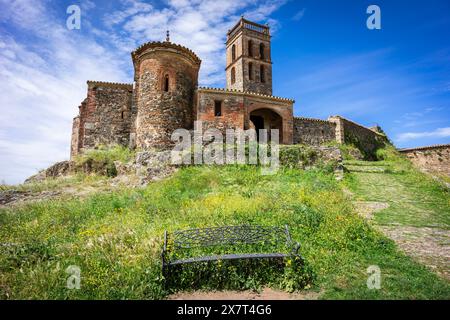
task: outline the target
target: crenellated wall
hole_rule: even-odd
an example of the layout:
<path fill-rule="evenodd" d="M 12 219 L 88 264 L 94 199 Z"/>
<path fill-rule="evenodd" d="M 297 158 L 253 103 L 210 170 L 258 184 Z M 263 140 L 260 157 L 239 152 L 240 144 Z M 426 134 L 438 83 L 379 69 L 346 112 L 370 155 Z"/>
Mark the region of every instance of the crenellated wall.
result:
<path fill-rule="evenodd" d="M 438 145 L 398 150 L 403 154 L 410 159 L 415 166 L 426 172 L 436 172 L 450 176 L 450 144 L 443 145 Z"/>

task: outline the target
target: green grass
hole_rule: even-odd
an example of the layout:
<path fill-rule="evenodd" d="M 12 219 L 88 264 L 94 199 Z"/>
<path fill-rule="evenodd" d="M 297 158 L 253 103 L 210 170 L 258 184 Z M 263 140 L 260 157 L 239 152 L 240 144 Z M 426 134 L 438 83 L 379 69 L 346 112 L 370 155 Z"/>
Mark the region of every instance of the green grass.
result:
<path fill-rule="evenodd" d="M 35 193 L 45 191 L 54 191 L 59 190 L 63 188 L 69 187 L 77 189 L 83 189 L 89 186 L 97 187 L 101 184 L 107 182 L 107 177 L 99 175 L 93 174 L 77 173 L 73 175 L 55 178 L 48 178 L 42 181 L 38 182 L 31 182 L 18 185 L 0 185 L 0 191 L 8 191 L 12 190 L 20 192 L 30 192 Z"/>
<path fill-rule="evenodd" d="M 134 158 L 135 153 L 128 148 L 120 145 L 100 145 L 95 149 L 88 150 L 82 154 L 77 156 L 75 160 L 76 163 L 81 165 L 89 160 L 97 162 L 110 162 L 119 161 L 123 163 L 126 163 Z"/>
<path fill-rule="evenodd" d="M 431 177 L 417 170 L 401 155 L 392 152 L 387 156 L 388 160 L 372 162 L 356 161 L 346 161 L 345 166 L 350 169 L 351 173 L 346 175 L 346 185 L 355 195 L 355 200 L 385 202 L 389 204 L 388 208 L 377 213 L 374 218 L 375 222 L 383 225 L 396 224 L 420 227 L 437 227 L 449 230 L 450 222 L 450 194 L 449 189 Z M 374 172 L 373 168 L 377 168 L 382 172 Z"/>
<path fill-rule="evenodd" d="M 153 183 L 143 189 L 121 189 L 108 193 L 100 193 L 81 199 L 44 201 L 15 208 L 0 210 L 0 298 L 8 299 L 163 299 L 168 293 L 194 285 L 208 290 L 221 286 L 226 288 L 257 289 L 265 285 L 289 291 L 298 288 L 303 275 L 312 275 L 312 283 L 307 281 L 306 288 L 323 292 L 321 299 L 450 299 L 450 286 L 427 269 L 398 251 L 393 242 L 382 235 L 355 213 L 351 203 L 329 171 L 285 169 L 273 176 L 261 176 L 258 168 L 250 166 L 233 166 L 211 167 L 184 167 L 169 179 Z M 164 230 L 172 231 L 186 228 L 247 224 L 289 225 L 292 237 L 302 244 L 301 252 L 306 262 L 299 275 L 289 267 L 277 277 L 263 268 L 243 278 L 237 269 L 231 270 L 229 278 L 196 279 L 186 271 L 184 282 L 177 282 L 174 287 L 165 288 L 160 269 L 160 254 Z M 77 264 L 81 269 L 81 290 L 66 289 L 66 267 Z M 366 285 L 367 278 L 366 269 L 371 265 L 379 265 L 382 274 L 381 290 L 369 290 Z M 350 182 L 357 185 L 356 179 Z"/>

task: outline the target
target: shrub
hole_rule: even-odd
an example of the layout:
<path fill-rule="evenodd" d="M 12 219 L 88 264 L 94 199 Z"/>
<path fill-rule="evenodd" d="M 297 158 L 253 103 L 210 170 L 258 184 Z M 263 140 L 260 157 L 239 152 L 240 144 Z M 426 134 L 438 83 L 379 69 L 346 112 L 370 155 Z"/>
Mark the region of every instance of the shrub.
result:
<path fill-rule="evenodd" d="M 126 147 L 118 145 L 108 145 L 110 146 L 101 145 L 94 149 L 88 150 L 75 158 L 76 171 L 82 171 L 88 173 L 94 172 L 100 174 L 111 177 L 117 176 L 117 171 L 114 162 L 119 161 L 123 163 L 127 163 L 134 158 L 134 152 Z"/>
<path fill-rule="evenodd" d="M 316 151 L 312 148 L 307 146 L 299 145 L 295 145 L 291 146 L 281 145 L 279 151 L 279 155 L 280 165 L 293 169 L 302 169 L 315 163 L 318 155 Z"/>

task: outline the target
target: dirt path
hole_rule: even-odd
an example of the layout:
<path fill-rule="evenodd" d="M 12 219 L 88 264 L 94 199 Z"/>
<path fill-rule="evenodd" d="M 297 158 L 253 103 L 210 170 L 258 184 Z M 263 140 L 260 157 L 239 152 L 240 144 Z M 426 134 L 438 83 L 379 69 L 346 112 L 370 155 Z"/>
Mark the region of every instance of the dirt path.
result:
<path fill-rule="evenodd" d="M 184 292 L 177 293 L 169 296 L 167 300 L 315 300 L 319 298 L 320 292 L 289 293 L 268 288 L 264 288 L 261 292 L 245 291 L 214 291 L 208 292 L 204 291 Z"/>
<path fill-rule="evenodd" d="M 373 223 L 376 228 L 395 241 L 399 248 L 419 262 L 425 265 L 442 277 L 450 281 L 450 229 L 442 217 L 449 214 L 445 203 L 440 199 L 435 199 L 432 194 L 427 193 L 402 181 L 401 176 L 385 173 L 365 172 L 361 169 L 352 173 L 357 181 L 357 188 L 351 192 L 351 196 L 355 199 L 354 204 L 359 214 Z"/>
<path fill-rule="evenodd" d="M 450 231 L 436 228 L 404 226 L 378 226 L 378 228 L 386 235 L 395 241 L 402 250 L 423 264 L 427 266 L 442 277 L 450 281 Z"/>

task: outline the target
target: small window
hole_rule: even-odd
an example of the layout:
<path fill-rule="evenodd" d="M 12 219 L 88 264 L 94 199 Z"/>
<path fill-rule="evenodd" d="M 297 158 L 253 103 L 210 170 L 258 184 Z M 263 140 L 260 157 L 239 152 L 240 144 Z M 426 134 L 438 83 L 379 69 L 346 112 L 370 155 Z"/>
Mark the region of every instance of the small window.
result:
<path fill-rule="evenodd" d="M 253 64 L 250 62 L 248 65 L 248 72 L 249 80 L 253 80 Z"/>
<path fill-rule="evenodd" d="M 164 79 L 164 86 L 163 90 L 166 92 L 170 91 L 169 90 L 169 77 L 167 74 Z"/>
<path fill-rule="evenodd" d="M 260 50 L 259 49 L 260 53 L 260 59 L 265 59 L 265 47 L 263 43 L 261 43 L 259 48 Z"/>
<path fill-rule="evenodd" d="M 122 111 L 121 114 L 121 119 L 124 119 L 124 111 Z"/>
<path fill-rule="evenodd" d="M 261 83 L 265 83 L 265 70 L 264 65 L 260 65 L 260 75 Z"/>
<path fill-rule="evenodd" d="M 232 61 L 235 61 L 236 59 L 236 47 L 234 43 L 232 46 Z"/>
<path fill-rule="evenodd" d="M 214 115 L 217 117 L 223 116 L 222 115 L 222 101 L 218 100 L 215 101 L 214 111 Z"/>
<path fill-rule="evenodd" d="M 253 57 L 253 42 L 254 41 L 250 40 L 248 42 L 248 55 L 251 57 Z"/>
<path fill-rule="evenodd" d="M 234 84 L 236 80 L 235 70 L 234 66 L 231 70 L 231 84 Z"/>

